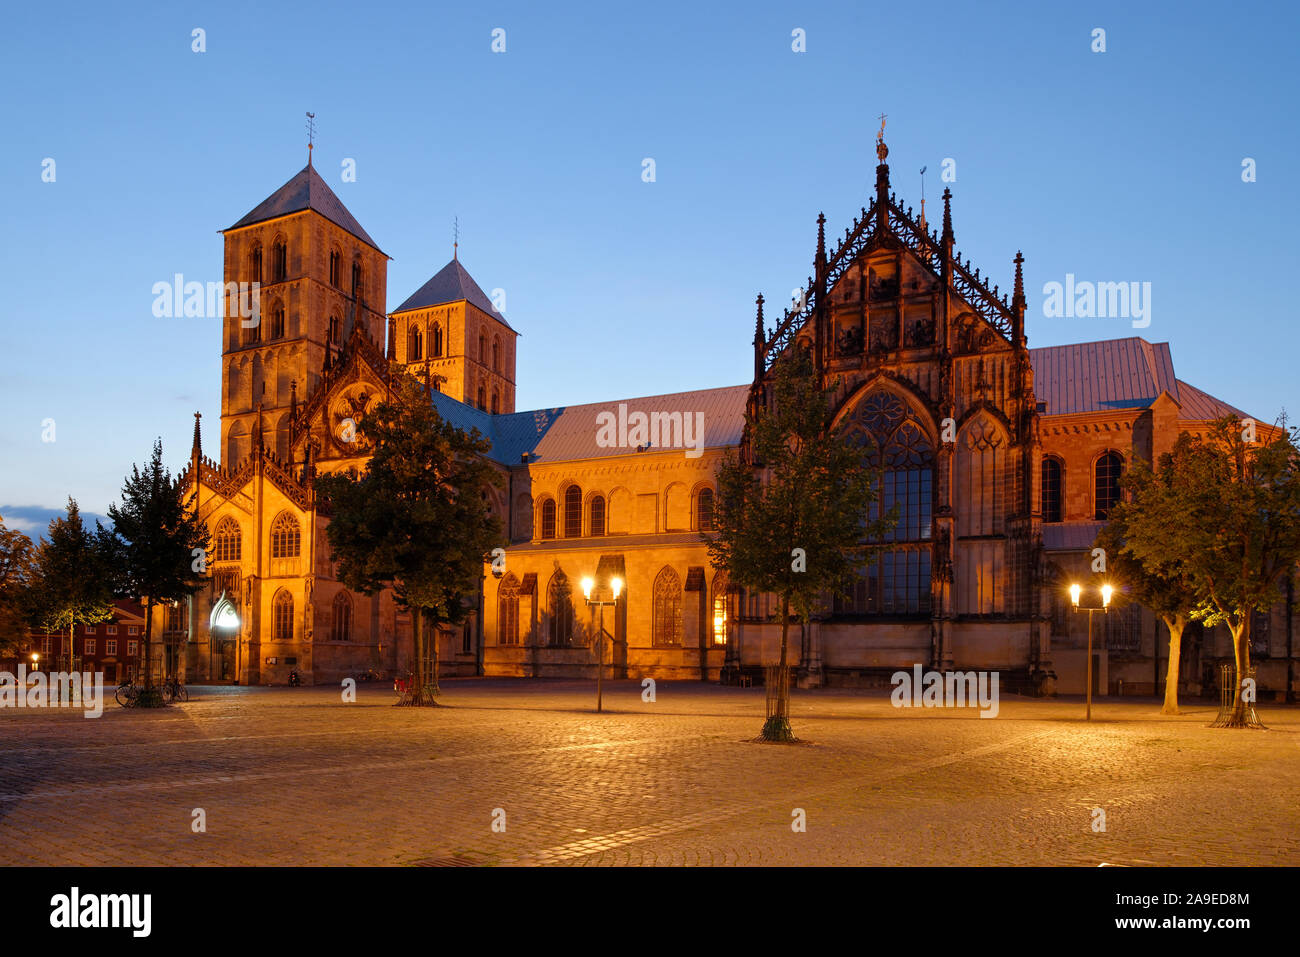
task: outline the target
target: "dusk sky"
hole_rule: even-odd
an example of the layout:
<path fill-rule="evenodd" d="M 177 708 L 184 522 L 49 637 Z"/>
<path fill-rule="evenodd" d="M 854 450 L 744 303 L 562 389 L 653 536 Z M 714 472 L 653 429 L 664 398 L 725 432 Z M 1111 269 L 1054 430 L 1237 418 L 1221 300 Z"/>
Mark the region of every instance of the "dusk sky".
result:
<path fill-rule="evenodd" d="M 872 196 L 875 136 L 884 111 L 893 187 L 905 205 L 920 206 L 922 165 L 930 222 L 939 223 L 943 187 L 951 187 L 957 249 L 1008 292 L 1016 250 L 1024 251 L 1030 347 L 1135 335 L 1170 343 L 1177 376 L 1265 421 L 1295 411 L 1296 316 L 1287 291 L 1297 263 L 1296 7 L 1169 2 L 1138 13 L 1127 3 L 1092 3 L 1086 13 L 1046 10 L 1042 4 L 635 4 L 620 10 L 545 4 L 317 4 L 312 13 L 278 13 L 271 4 L 219 3 L 123 8 L 94 4 L 11 7 L 0 42 L 4 98 L 0 177 L 4 184 L 0 512 L 16 528 L 75 497 L 86 511 L 102 514 L 158 436 L 174 472 L 187 462 L 195 410 L 203 412 L 205 452 L 218 455 L 220 320 L 153 317 L 155 282 L 221 280 L 223 230 L 306 165 L 305 110 L 317 114 L 315 166 L 389 257 L 387 308 L 394 308 L 451 258 L 453 217 L 460 218 L 460 259 L 485 290 L 505 289 L 507 320 L 519 331 L 518 410 L 746 383 L 751 377 L 755 294 L 765 293 L 770 323 L 811 271 L 819 210 L 834 242 Z M 1044 317 L 1044 285 L 1075 281 L 1151 283 L 1151 321 Z M 505 29 L 506 53 L 491 51 L 493 29 Z M 206 52 L 191 51 L 193 29 L 206 31 Z M 1244 159 L 1256 161 L 1257 182 L 1242 182 Z M 791 51 L 794 29 L 806 31 L 806 52 Z M 356 160 L 356 182 L 341 181 L 344 160 Z M 1092 52 L 1094 28 L 1105 29 L 1105 53 Z M 655 160 L 656 182 L 642 181 L 644 158 Z M 55 442 L 42 441 L 45 419 L 55 420 Z M 45 159 L 54 159 L 55 182 L 42 181 Z M 956 181 L 940 179 L 947 158 Z"/>

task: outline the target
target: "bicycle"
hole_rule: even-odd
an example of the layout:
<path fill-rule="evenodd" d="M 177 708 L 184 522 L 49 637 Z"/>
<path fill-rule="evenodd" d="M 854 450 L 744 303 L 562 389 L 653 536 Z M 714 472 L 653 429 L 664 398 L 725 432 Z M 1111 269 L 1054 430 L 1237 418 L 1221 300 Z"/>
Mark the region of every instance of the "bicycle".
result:
<path fill-rule="evenodd" d="M 133 678 L 127 678 L 120 683 L 116 691 L 115 697 L 119 705 L 123 707 L 133 707 L 136 703 L 141 690 L 140 686 L 135 682 Z"/>
<path fill-rule="evenodd" d="M 182 684 L 177 676 L 172 676 L 163 684 L 162 691 L 165 700 L 169 702 L 175 701 L 188 702 L 189 698 L 188 691 L 185 685 Z"/>

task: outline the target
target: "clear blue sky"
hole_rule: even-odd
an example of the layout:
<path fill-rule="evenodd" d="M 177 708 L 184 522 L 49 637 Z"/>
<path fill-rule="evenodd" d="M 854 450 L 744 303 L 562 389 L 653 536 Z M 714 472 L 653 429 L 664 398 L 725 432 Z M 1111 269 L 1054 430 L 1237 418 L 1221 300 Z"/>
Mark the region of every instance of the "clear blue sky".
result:
<path fill-rule="evenodd" d="M 195 409 L 203 411 L 205 449 L 216 454 L 220 379 L 218 321 L 153 318 L 151 285 L 172 278 L 221 280 L 223 228 L 229 226 L 305 165 L 305 110 L 317 113 L 316 166 L 389 256 L 388 307 L 396 306 L 450 258 L 452 217 L 461 219 L 461 259 L 485 289 L 505 288 L 508 319 L 519 332 L 518 407 L 524 409 L 742 383 L 752 374 L 753 299 L 760 289 L 774 305 L 811 272 L 817 211 L 825 210 L 832 239 L 870 199 L 878 114 L 885 111 L 894 187 L 905 203 L 919 207 L 919 167 L 928 166 L 927 197 L 939 197 L 942 160 L 955 159 L 954 220 L 958 248 L 1006 290 L 1017 248 L 1025 252 L 1031 347 L 1135 334 L 1171 343 L 1178 376 L 1266 420 L 1296 406 L 1296 318 L 1288 289 L 1297 263 L 1296 5 L 1268 2 L 1240 10 L 1209 3 L 974 4 L 651 3 L 630 5 L 313 3 L 293 4 L 15 5 L 0 36 L 3 89 L 3 253 L 0 506 L 59 508 L 68 494 L 101 514 L 158 435 L 174 470 L 185 464 Z M 1044 319 L 1042 285 L 1069 272 L 1081 279 L 1152 283 L 1152 325 L 1136 332 L 1126 320 Z M 1257 160 L 1258 182 L 1241 182 L 1242 158 Z M 641 182 L 642 158 L 656 159 L 657 182 Z M 491 52 L 491 30 L 505 28 L 507 52 Z M 792 29 L 806 30 L 807 53 L 791 52 Z M 340 182 L 341 161 L 356 160 L 357 182 Z M 207 53 L 191 52 L 194 27 L 205 29 Z M 1090 51 L 1095 27 L 1106 29 L 1106 53 Z M 56 160 L 56 182 L 41 182 L 44 158 Z M 56 420 L 56 442 L 40 441 L 45 418 Z"/>

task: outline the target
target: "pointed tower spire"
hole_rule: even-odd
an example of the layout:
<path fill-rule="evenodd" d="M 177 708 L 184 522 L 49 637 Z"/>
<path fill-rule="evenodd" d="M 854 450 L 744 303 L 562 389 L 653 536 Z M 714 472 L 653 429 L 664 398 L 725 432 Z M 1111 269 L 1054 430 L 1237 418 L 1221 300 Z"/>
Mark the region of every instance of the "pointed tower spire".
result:
<path fill-rule="evenodd" d="M 1024 318 L 1026 306 L 1023 279 L 1023 267 L 1024 258 L 1020 250 L 1018 251 L 1014 260 L 1015 266 L 1014 286 L 1012 299 L 1013 321 L 1013 345 L 1020 347 L 1024 341 Z"/>
<path fill-rule="evenodd" d="M 877 135 L 876 150 L 878 160 L 876 184 L 876 194 L 877 231 L 882 235 L 888 230 L 889 214 L 889 196 L 890 192 L 889 173 L 889 168 L 886 161 L 888 154 L 888 148 L 884 141 L 884 134 L 886 119 L 886 114 L 882 113 L 880 117 L 881 123 L 880 129 Z"/>
<path fill-rule="evenodd" d="M 942 239 L 944 243 L 950 250 L 954 240 L 951 212 L 951 190 L 946 187 L 943 194 L 944 208 L 942 232 Z"/>
<path fill-rule="evenodd" d="M 298 414 L 298 406 L 296 388 L 296 379 L 291 380 L 291 397 L 290 420 L 292 424 L 296 425 Z"/>
<path fill-rule="evenodd" d="M 201 413 L 197 411 L 194 414 L 195 421 L 192 444 L 192 457 L 196 462 L 202 457 L 200 427 Z"/>
<path fill-rule="evenodd" d="M 757 310 L 755 335 L 753 343 L 755 350 L 754 356 L 755 368 L 755 381 L 762 379 L 765 341 L 764 334 L 764 325 L 763 310 L 764 298 L 760 292 L 756 300 Z"/>

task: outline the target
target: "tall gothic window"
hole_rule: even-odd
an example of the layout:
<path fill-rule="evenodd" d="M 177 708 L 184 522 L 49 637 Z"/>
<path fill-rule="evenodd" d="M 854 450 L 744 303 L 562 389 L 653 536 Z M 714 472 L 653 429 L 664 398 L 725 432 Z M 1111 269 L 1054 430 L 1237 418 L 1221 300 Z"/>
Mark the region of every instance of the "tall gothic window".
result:
<path fill-rule="evenodd" d="M 1095 484 L 1094 489 L 1095 521 L 1107 521 L 1110 510 L 1120 499 L 1120 489 L 1119 482 L 1123 469 L 1123 459 L 1117 452 L 1107 452 L 1097 459 L 1095 466 Z"/>
<path fill-rule="evenodd" d="M 287 277 L 287 247 L 284 239 L 276 239 L 272 249 L 272 282 L 284 281 Z"/>
<path fill-rule="evenodd" d="M 476 406 L 481 410 L 486 411 L 487 409 L 485 388 L 481 383 L 477 389 L 477 399 Z"/>
<path fill-rule="evenodd" d="M 430 356 L 435 357 L 441 357 L 443 353 L 443 333 L 440 324 L 435 323 L 432 327 Z"/>
<path fill-rule="evenodd" d="M 263 275 L 262 266 L 262 247 L 260 243 L 253 246 L 250 256 L 250 268 L 249 273 L 250 277 L 249 282 L 261 283 Z"/>
<path fill-rule="evenodd" d="M 298 521 L 291 515 L 286 512 L 281 512 L 272 523 L 271 534 L 271 555 L 272 559 L 293 558 L 299 557 L 301 535 Z"/>
<path fill-rule="evenodd" d="M 275 340 L 282 339 L 285 334 L 285 311 L 282 304 L 276 303 L 273 307 L 271 313 L 271 320 L 269 334 L 269 340 Z"/>
<path fill-rule="evenodd" d="M 728 607 L 728 578 L 725 571 L 719 571 L 713 576 L 712 589 L 712 615 L 710 625 L 710 635 L 713 646 L 725 646 L 727 637 Z"/>
<path fill-rule="evenodd" d="M 934 455 L 932 445 L 916 413 L 894 393 L 880 390 L 863 399 L 844 422 L 845 438 L 861 445 L 868 466 L 881 470 L 876 497 L 866 521 L 874 521 L 898 506 L 898 523 L 883 537 L 884 548 L 874 551 L 850 588 L 834 599 L 835 612 L 842 614 L 920 615 L 929 612 L 930 602 L 932 488 Z"/>
<path fill-rule="evenodd" d="M 332 608 L 332 617 L 331 640 L 336 641 L 351 641 L 352 612 L 353 608 L 351 599 L 346 591 L 340 591 L 334 598 Z"/>
<path fill-rule="evenodd" d="M 495 373 L 500 373 L 500 336 L 494 336 L 492 350 L 492 368 Z"/>
<path fill-rule="evenodd" d="M 188 612 L 188 601 L 171 603 L 167 608 L 165 627 L 165 632 L 171 635 L 179 635 L 187 632 Z"/>
<path fill-rule="evenodd" d="M 541 505 L 541 538 L 545 540 L 556 538 L 556 504 L 554 500 L 548 498 Z"/>
<path fill-rule="evenodd" d="M 564 538 L 575 538 L 581 536 L 582 491 L 578 485 L 569 485 L 564 494 Z"/>
<path fill-rule="evenodd" d="M 241 540 L 239 524 L 232 518 L 227 516 L 218 523 L 214 537 L 213 562 L 238 562 L 241 558 Z"/>
<path fill-rule="evenodd" d="M 500 408 L 499 395 L 499 391 L 494 388 L 492 393 L 491 404 L 491 413 L 495 415 L 499 413 Z"/>
<path fill-rule="evenodd" d="M 698 493 L 696 503 L 696 526 L 698 531 L 712 531 L 714 527 L 714 491 L 710 488 L 703 488 Z"/>
<path fill-rule="evenodd" d="M 329 345 L 337 346 L 340 342 L 340 324 L 337 317 L 331 316 L 328 321 L 328 328 L 327 337 Z"/>
<path fill-rule="evenodd" d="M 549 640 L 551 645 L 564 646 L 571 644 L 573 636 L 574 611 L 571 589 L 567 577 L 562 571 L 557 570 L 552 577 L 548 590 L 548 610 L 550 615 L 549 630 Z"/>
<path fill-rule="evenodd" d="M 412 325 L 409 330 L 408 334 L 407 363 L 421 360 L 423 357 L 423 337 L 420 329 L 417 325 Z"/>
<path fill-rule="evenodd" d="M 682 588 L 680 578 L 671 567 L 665 566 L 656 577 L 653 588 L 653 645 L 661 647 L 681 645 L 682 597 Z"/>
<path fill-rule="evenodd" d="M 339 252 L 332 250 L 329 255 L 329 281 L 331 285 L 337 288 L 341 286 L 341 256 Z"/>
<path fill-rule="evenodd" d="M 283 642 L 292 641 L 294 636 L 293 608 L 294 604 L 291 594 L 286 590 L 281 589 L 275 596 L 273 602 L 273 620 L 272 635 L 274 641 Z"/>
<path fill-rule="evenodd" d="M 353 262 L 352 271 L 351 295 L 354 300 L 360 300 L 363 292 L 363 276 L 362 267 L 359 261 Z"/>
<path fill-rule="evenodd" d="M 605 497 L 596 494 L 591 500 L 589 508 L 589 520 L 590 536 L 604 536 L 606 532 L 606 506 Z"/>
<path fill-rule="evenodd" d="M 498 645 L 519 645 L 519 581 L 513 573 L 507 573 L 501 582 L 498 592 Z"/>
<path fill-rule="evenodd" d="M 487 338 L 485 334 L 480 333 L 479 340 L 479 363 L 486 366 L 487 362 Z"/>
<path fill-rule="evenodd" d="M 1054 457 L 1046 457 L 1042 460 L 1041 479 L 1041 505 L 1042 521 L 1046 523 L 1057 523 L 1062 521 L 1062 506 L 1063 468 L 1060 460 Z"/>

